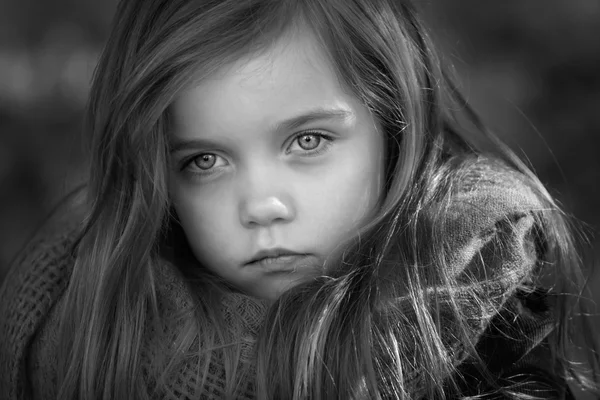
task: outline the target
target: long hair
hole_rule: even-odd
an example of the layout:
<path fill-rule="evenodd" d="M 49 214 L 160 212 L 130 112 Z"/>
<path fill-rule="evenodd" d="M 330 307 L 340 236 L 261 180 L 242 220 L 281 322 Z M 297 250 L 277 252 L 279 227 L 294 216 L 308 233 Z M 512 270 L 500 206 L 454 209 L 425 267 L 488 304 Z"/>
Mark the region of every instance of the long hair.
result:
<path fill-rule="evenodd" d="M 153 381 L 158 394 L 165 375 L 183 360 L 181 354 L 201 337 L 199 394 L 207 378 L 207 366 L 216 352 L 224 360 L 227 396 L 233 397 L 247 371 L 236 368 L 240 347 L 224 345 L 235 341 L 223 328 L 217 305 L 225 284 L 203 269 L 175 257 L 172 246 L 182 246 L 180 228 L 170 208 L 167 185 L 169 106 L 181 91 L 243 56 L 265 50 L 282 35 L 297 26 L 309 27 L 324 46 L 341 82 L 354 93 L 377 118 L 386 137 L 386 193 L 376 214 L 344 248 L 328 276 L 290 290 L 271 308 L 257 345 L 256 387 L 258 398 L 411 398 L 411 364 L 428 373 L 419 378 L 428 398 L 443 397 L 454 368 L 439 332 L 439 316 L 430 310 L 437 299 L 422 295 L 433 280 L 441 287 L 454 283 L 440 250 L 446 245 L 442 231 L 430 228 L 443 219 L 443 212 L 424 225 L 424 211 L 433 200 L 443 204 L 449 196 L 453 179 L 473 156 L 481 154 L 504 160 L 513 169 L 524 174 L 547 211 L 538 219 L 547 235 L 548 260 L 557 264 L 555 292 L 577 294 L 582 282 L 579 263 L 565 217 L 539 181 L 520 160 L 487 131 L 452 83 L 409 0 L 129 0 L 119 3 L 109 40 L 96 69 L 88 110 L 88 128 L 91 158 L 88 192 L 89 215 L 77 246 L 77 258 L 62 308 L 59 362 L 60 398 L 113 399 L 150 397 L 144 377 L 155 372 L 142 370 L 141 351 L 146 330 L 165 322 L 159 311 L 156 289 L 158 263 L 174 261 L 187 281 L 194 281 L 195 304 L 175 318 L 185 326 L 164 360 L 167 372 Z M 571 335 L 568 330 L 576 298 L 557 295 L 556 319 L 559 327 L 550 339 L 559 359 L 565 360 Z M 386 303 L 400 292 L 407 295 L 416 320 L 402 325 L 402 315 Z M 390 262 L 402 273 L 402 288 L 390 283 Z M 415 338 L 413 351 L 404 351 L 399 337 Z M 388 380 L 380 371 L 393 368 L 395 374 Z M 458 306 L 452 303 L 455 316 L 461 315 Z"/>

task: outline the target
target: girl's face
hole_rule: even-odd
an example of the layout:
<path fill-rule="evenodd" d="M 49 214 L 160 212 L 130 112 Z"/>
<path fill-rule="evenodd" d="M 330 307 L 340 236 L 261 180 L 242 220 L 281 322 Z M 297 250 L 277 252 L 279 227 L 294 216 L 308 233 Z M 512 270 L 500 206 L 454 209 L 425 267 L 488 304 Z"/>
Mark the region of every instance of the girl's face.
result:
<path fill-rule="evenodd" d="M 173 163 L 170 174 L 170 196 L 194 255 L 202 264 L 244 292 L 260 298 L 274 299 L 295 283 L 320 274 L 325 262 L 375 208 L 383 185 L 384 139 L 373 116 L 355 97 L 341 87 L 329 62 L 317 40 L 305 30 L 281 40 L 265 53 L 241 60 L 185 92 L 173 104 L 174 129 L 171 133 L 170 142 Z"/>

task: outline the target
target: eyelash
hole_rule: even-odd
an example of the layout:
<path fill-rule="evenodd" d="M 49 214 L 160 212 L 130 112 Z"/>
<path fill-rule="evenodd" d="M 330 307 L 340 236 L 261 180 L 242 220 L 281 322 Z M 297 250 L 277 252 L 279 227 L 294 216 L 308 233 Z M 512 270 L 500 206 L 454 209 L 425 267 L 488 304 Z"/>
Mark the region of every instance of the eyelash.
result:
<path fill-rule="evenodd" d="M 314 136 L 323 142 L 320 141 L 317 148 L 312 150 L 300 150 L 303 156 L 313 157 L 324 153 L 328 150 L 334 140 L 334 138 L 329 135 L 316 131 L 304 131 L 294 136 L 291 142 L 286 149 L 286 154 L 291 154 L 290 147 L 301 138 L 307 136 Z M 180 170 L 198 176 L 208 176 L 214 174 L 213 167 L 207 170 L 203 170 L 199 168 L 191 171 L 190 166 L 195 160 L 204 155 L 209 154 L 213 155 L 218 158 L 224 158 L 216 153 L 207 152 L 197 154 L 183 161 Z"/>

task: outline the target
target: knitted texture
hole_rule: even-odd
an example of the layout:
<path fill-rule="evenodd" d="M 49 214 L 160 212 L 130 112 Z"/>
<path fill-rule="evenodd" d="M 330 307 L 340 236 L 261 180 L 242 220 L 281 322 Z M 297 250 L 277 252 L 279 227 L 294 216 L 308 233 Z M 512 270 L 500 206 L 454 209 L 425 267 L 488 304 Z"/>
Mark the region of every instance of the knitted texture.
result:
<path fill-rule="evenodd" d="M 24 249 L 15 260 L 0 289 L 0 399 L 21 399 L 30 397 L 31 386 L 26 373 L 26 363 L 32 341 L 41 328 L 50 312 L 67 286 L 73 261 L 70 251 L 79 224 L 71 219 L 58 218 L 50 221 L 49 226 L 61 226 L 57 229 L 44 227 L 39 233 Z M 55 386 L 55 382 L 44 382 L 44 387 L 51 388 Z"/>
<path fill-rule="evenodd" d="M 252 352 L 255 338 L 267 308 L 266 303 L 251 297 L 238 293 L 228 293 L 221 301 L 221 314 L 228 330 L 235 333 L 236 343 L 240 343 L 240 367 L 247 368 L 253 373 Z M 225 398 L 225 372 L 223 366 L 223 361 L 219 358 L 212 359 L 209 365 L 207 378 L 200 394 L 196 393 L 196 388 L 200 377 L 198 369 L 198 356 L 194 355 L 186 360 L 185 364 L 179 367 L 176 374 L 170 377 L 165 391 L 155 393 L 153 398 L 172 400 L 189 399 L 218 399 Z M 172 265 L 168 263 L 160 264 L 157 279 L 157 296 L 160 315 L 174 315 L 182 311 L 194 308 L 194 304 L 188 288 Z M 174 338 L 181 328 L 181 324 L 169 325 L 162 325 L 162 332 L 156 332 L 151 320 L 147 327 L 145 345 L 143 349 L 143 361 L 142 370 L 146 371 L 146 382 L 149 388 L 156 386 L 151 373 L 153 361 L 158 357 L 157 350 L 164 348 L 158 341 L 163 341 L 167 338 Z M 254 398 L 252 382 L 249 380 L 241 385 L 237 398 L 242 399 L 250 399 Z M 202 348 L 202 344 L 196 339 L 192 348 Z"/>
<path fill-rule="evenodd" d="M 478 349 L 483 354 L 493 346 L 481 338 L 498 327 L 508 319 L 497 311 L 504 308 L 512 317 L 527 304 L 527 298 L 516 295 L 519 285 L 530 276 L 537 264 L 538 254 L 535 232 L 535 214 L 541 207 L 535 195 L 524 183 L 525 178 L 498 164 L 482 160 L 473 164 L 456 182 L 457 189 L 449 207 L 444 207 L 446 217 L 444 226 L 449 242 L 445 251 L 453 272 L 461 286 L 455 289 L 454 296 L 466 317 L 472 341 L 481 345 Z M 0 395 L 3 400 L 56 398 L 57 384 L 56 371 L 57 313 L 74 261 L 70 251 L 77 228 L 71 227 L 58 234 L 42 236 L 31 244 L 16 261 L 0 290 Z M 222 301 L 222 311 L 225 321 L 238 331 L 242 346 L 240 362 L 253 372 L 252 350 L 266 307 L 265 303 L 241 294 L 232 293 Z M 225 373 L 218 357 L 209 364 L 209 378 L 201 394 L 194 391 L 199 374 L 195 360 L 191 360 L 181 367 L 168 383 L 168 390 L 160 398 L 176 400 L 203 398 L 223 398 Z M 160 311 L 167 314 L 194 306 L 188 287 L 174 266 L 166 262 L 160 266 L 157 293 Z M 551 320 L 546 309 L 525 325 L 526 339 L 507 344 L 516 351 L 508 366 L 498 367 L 498 375 L 510 372 L 512 367 L 523 361 L 530 350 L 541 342 L 551 328 Z M 175 334 L 177 327 L 171 327 L 172 332 L 154 332 L 148 328 L 142 352 L 142 371 L 148 372 L 158 346 L 156 341 Z M 470 366 L 470 356 L 454 338 L 451 316 L 448 312 L 448 328 L 443 339 L 455 356 L 455 365 Z M 247 383 L 241 383 L 240 399 L 254 399 L 251 372 Z M 406 321 L 412 321 L 408 300 L 400 298 L 399 302 L 406 301 Z M 443 306 L 438 311 L 443 321 L 446 312 Z M 414 390 L 416 399 L 420 390 L 416 383 Z M 156 383 L 147 379 L 149 390 Z M 411 374 L 417 377 L 422 371 L 414 370 Z"/>

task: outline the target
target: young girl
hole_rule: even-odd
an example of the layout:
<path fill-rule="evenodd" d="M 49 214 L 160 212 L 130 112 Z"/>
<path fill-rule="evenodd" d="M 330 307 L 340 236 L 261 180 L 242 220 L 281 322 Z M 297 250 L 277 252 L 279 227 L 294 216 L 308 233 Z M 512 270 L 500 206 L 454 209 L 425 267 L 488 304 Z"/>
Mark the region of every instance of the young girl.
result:
<path fill-rule="evenodd" d="M 89 182 L 81 192 L 87 202 L 70 201 L 66 219 L 59 219 L 22 254 L 0 291 L 0 391 L 7 399 L 200 399 L 211 398 L 306 399 L 573 398 L 567 382 L 594 391 L 598 359 L 592 333 L 583 319 L 575 319 L 583 279 L 565 218 L 533 173 L 483 127 L 450 80 L 409 0 L 127 0 L 120 3 L 111 35 L 96 72 L 88 111 L 91 158 Z M 568 360 L 575 329 L 589 348 L 589 373 Z"/>

